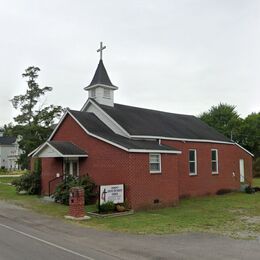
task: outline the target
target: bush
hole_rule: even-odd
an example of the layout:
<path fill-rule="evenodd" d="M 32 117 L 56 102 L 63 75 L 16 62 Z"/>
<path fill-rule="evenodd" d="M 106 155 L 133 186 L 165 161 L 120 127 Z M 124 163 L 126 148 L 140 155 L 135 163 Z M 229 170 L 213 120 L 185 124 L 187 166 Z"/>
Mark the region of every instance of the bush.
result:
<path fill-rule="evenodd" d="M 16 179 L 12 181 L 12 186 L 13 184 L 16 188 L 16 192 L 25 191 L 30 195 L 40 194 L 41 189 L 40 180 L 40 174 L 35 172 L 31 172 L 33 173 L 28 173 L 23 175 Z"/>
<path fill-rule="evenodd" d="M 249 186 L 248 186 L 245 188 L 245 192 L 249 194 L 251 194 L 255 193 L 255 189 L 253 187 Z"/>
<path fill-rule="evenodd" d="M 26 173 L 18 178 L 12 181 L 12 186 L 13 184 L 16 188 L 16 192 L 25 191 L 30 195 L 39 195 L 41 191 L 41 161 L 40 159 L 36 159 L 34 163 L 35 167 L 33 168 L 35 169 L 34 172 L 30 173 Z"/>
<path fill-rule="evenodd" d="M 107 201 L 107 202 L 102 204 L 102 205 L 99 206 L 99 212 L 104 213 L 108 213 L 113 212 L 115 211 L 115 207 L 116 207 L 114 203 L 111 201 Z"/>
<path fill-rule="evenodd" d="M 81 178 L 76 177 L 69 175 L 63 180 L 58 184 L 53 195 L 52 195 L 55 201 L 66 205 L 69 205 L 69 193 L 71 188 L 73 187 L 80 186 L 84 188 L 85 194 L 85 204 L 88 204 L 93 201 L 94 198 L 96 198 L 96 194 L 95 189 L 96 191 L 96 185 L 88 175 Z"/>
<path fill-rule="evenodd" d="M 253 177 L 260 177 L 260 157 L 257 157 L 259 158 L 255 158 L 257 159 L 253 161 Z"/>

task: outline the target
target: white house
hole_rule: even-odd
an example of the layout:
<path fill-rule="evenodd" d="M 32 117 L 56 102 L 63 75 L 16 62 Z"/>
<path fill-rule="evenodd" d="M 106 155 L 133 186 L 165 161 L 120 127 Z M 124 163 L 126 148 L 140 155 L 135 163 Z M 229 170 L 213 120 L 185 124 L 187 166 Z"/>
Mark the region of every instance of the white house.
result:
<path fill-rule="evenodd" d="M 13 137 L 3 136 L 3 133 L 0 132 L 0 168 L 4 168 L 10 170 L 15 170 L 19 169 L 19 167 L 17 161 L 20 154 L 19 146 L 17 141 L 16 137 Z"/>

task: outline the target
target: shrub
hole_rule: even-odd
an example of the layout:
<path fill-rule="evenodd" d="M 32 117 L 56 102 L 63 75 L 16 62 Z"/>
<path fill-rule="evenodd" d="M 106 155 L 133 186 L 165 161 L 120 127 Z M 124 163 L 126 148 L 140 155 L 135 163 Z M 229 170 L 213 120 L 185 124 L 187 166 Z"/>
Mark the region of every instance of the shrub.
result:
<path fill-rule="evenodd" d="M 101 204 L 103 205 L 99 205 L 99 212 L 104 213 L 114 212 L 115 211 L 115 207 L 116 207 L 114 203 L 111 201 L 106 201 L 108 202 Z"/>
<path fill-rule="evenodd" d="M 251 194 L 255 193 L 255 189 L 250 186 L 248 186 L 245 188 L 245 192 L 249 194 Z"/>
<path fill-rule="evenodd" d="M 59 202 L 63 204 L 68 205 L 69 203 L 69 197 L 70 189 L 73 187 L 80 186 L 84 188 L 85 194 L 85 204 L 88 204 L 93 201 L 93 200 L 96 196 L 96 185 L 88 175 L 81 178 L 76 177 L 69 175 L 67 177 L 58 184 L 53 195 L 55 202 Z"/>
<path fill-rule="evenodd" d="M 33 173 L 28 173 L 23 175 L 16 179 L 12 181 L 12 186 L 13 184 L 16 188 L 16 192 L 25 191 L 30 195 L 40 194 L 41 187 L 40 182 L 40 174 L 35 172 L 31 172 Z"/>
<path fill-rule="evenodd" d="M 34 165 L 35 163 L 34 172 L 30 173 L 28 172 L 16 179 L 12 181 L 12 186 L 13 184 L 16 188 L 16 192 L 25 191 L 30 195 L 39 195 L 41 191 L 41 160 L 39 159 L 37 160 L 35 160 Z"/>

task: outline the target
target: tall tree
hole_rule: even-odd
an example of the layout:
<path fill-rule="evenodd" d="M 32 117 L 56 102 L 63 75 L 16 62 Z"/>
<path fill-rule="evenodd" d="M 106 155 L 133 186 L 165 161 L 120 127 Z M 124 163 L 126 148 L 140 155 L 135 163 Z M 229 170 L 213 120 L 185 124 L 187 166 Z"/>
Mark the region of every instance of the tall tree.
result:
<path fill-rule="evenodd" d="M 15 96 L 11 101 L 14 108 L 20 111 L 20 114 L 14 118 L 16 125 L 12 126 L 12 125 L 5 126 L 5 132 L 9 135 L 21 136 L 22 137 L 19 143 L 20 148 L 24 153 L 20 156 L 19 162 L 23 168 L 28 167 L 28 160 L 27 156 L 30 152 L 36 148 L 43 142 L 47 139 L 50 134 L 52 130 L 53 125 L 56 119 L 60 117 L 63 110 L 61 106 L 53 106 L 55 105 L 45 106 L 41 99 L 47 92 L 53 91 L 51 87 L 40 87 L 36 80 L 40 71 L 38 67 L 31 66 L 26 69 L 22 76 L 27 79 L 27 85 L 28 87 L 25 94 Z"/>
<path fill-rule="evenodd" d="M 220 103 L 220 104 L 216 106 L 212 106 L 208 111 L 203 113 L 199 116 L 201 120 L 202 120 L 226 136 L 235 141 L 239 142 L 241 137 L 240 136 L 240 127 L 241 129 L 242 120 L 239 115 L 235 110 L 235 106 L 222 103 Z"/>

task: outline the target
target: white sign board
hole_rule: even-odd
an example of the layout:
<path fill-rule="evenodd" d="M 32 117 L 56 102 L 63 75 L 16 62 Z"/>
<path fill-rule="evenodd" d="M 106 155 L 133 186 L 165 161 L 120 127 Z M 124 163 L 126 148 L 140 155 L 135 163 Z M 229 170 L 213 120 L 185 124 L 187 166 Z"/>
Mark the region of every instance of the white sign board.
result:
<path fill-rule="evenodd" d="M 109 201 L 111 201 L 115 204 L 120 203 L 124 203 L 124 185 L 122 184 L 118 184 L 114 185 L 101 185 L 100 188 L 100 205 L 101 205 Z"/>

